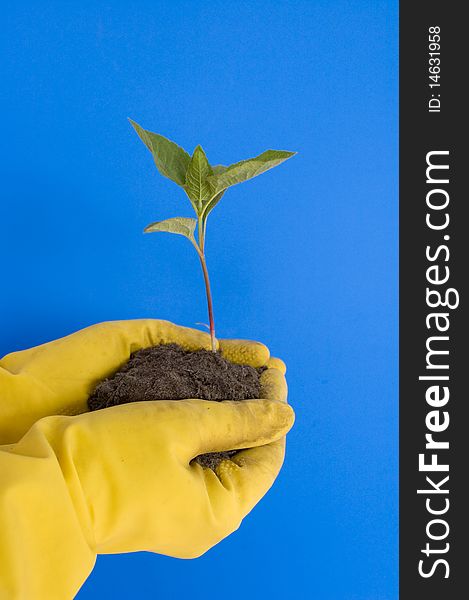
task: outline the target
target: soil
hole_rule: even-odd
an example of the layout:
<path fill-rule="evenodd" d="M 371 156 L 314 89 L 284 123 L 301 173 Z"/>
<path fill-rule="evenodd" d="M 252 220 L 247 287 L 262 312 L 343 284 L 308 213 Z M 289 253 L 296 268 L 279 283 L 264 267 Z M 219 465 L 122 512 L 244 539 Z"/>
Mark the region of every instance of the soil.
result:
<path fill-rule="evenodd" d="M 256 369 L 248 365 L 240 365 L 232 363 L 221 356 L 221 354 L 206 350 L 188 351 L 175 344 L 156 346 L 140 350 L 132 354 L 128 362 L 110 377 L 99 383 L 89 397 L 88 404 L 91 411 L 136 401 L 177 400 L 188 398 L 204 399 L 213 401 L 254 399 L 260 397 L 260 375 L 264 369 Z M 236 450 L 231 451 L 203 454 L 193 459 L 204 467 L 214 469 L 224 459 L 234 455 Z"/>

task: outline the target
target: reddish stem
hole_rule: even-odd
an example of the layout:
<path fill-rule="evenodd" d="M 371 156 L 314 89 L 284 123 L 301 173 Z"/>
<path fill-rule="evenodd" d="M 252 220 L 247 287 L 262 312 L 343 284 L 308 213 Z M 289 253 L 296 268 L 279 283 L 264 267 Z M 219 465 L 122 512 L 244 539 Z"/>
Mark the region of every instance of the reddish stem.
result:
<path fill-rule="evenodd" d="M 215 330 L 213 312 L 213 308 L 211 290 L 209 277 L 206 263 L 204 254 L 200 251 L 199 256 L 203 272 L 206 291 L 208 309 L 209 325 L 210 334 L 211 340 L 212 351 L 216 353 L 216 345 Z"/>

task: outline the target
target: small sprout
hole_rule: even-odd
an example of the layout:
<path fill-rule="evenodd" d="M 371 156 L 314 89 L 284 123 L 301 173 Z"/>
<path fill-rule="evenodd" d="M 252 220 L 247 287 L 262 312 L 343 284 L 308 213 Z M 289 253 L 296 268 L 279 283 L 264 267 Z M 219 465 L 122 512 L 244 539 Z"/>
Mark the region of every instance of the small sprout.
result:
<path fill-rule="evenodd" d="M 268 150 L 256 157 L 238 162 L 228 166 L 219 165 L 211 166 L 204 151 L 200 145 L 195 148 L 192 157 L 181 147 L 164 137 L 146 130 L 130 119 L 132 126 L 152 154 L 154 161 L 159 172 L 183 188 L 189 199 L 195 212 L 196 218 L 177 217 L 155 222 L 144 228 L 144 233 L 157 232 L 167 232 L 182 235 L 189 239 L 199 256 L 205 283 L 212 350 L 216 352 L 216 341 L 211 290 L 205 255 L 205 246 L 206 226 L 208 215 L 222 198 L 228 188 L 248 180 L 280 164 L 295 154 L 295 152 Z M 197 241 L 195 234 L 197 228 Z"/>

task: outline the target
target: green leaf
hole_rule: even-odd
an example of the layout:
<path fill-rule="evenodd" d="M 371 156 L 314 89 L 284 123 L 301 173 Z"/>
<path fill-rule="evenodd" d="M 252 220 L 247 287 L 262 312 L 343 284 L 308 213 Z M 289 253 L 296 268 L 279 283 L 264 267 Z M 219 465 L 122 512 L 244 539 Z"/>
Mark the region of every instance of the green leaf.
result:
<path fill-rule="evenodd" d="M 167 232 L 182 235 L 188 238 L 191 242 L 195 244 L 194 234 L 197 222 L 194 218 L 177 217 L 155 222 L 145 227 L 144 231 L 145 233 L 156 232 Z"/>
<path fill-rule="evenodd" d="M 217 175 L 222 173 L 226 171 L 229 167 L 222 165 L 216 165 L 212 167 L 213 173 Z"/>
<path fill-rule="evenodd" d="M 243 182 L 259 175 L 272 168 L 277 166 L 297 153 L 294 152 L 280 151 L 274 150 L 267 150 L 259 156 L 233 164 L 224 169 L 220 168 L 223 165 L 219 165 L 217 171 L 212 176 L 208 177 L 208 181 L 214 189 L 214 195 L 218 194 L 229 187 Z"/>
<path fill-rule="evenodd" d="M 205 153 L 199 144 L 195 149 L 186 173 L 185 190 L 193 205 L 197 215 L 201 215 L 205 204 L 214 196 L 212 185 L 208 183 L 207 178 L 213 174 L 212 169 L 209 164 Z"/>
<path fill-rule="evenodd" d="M 153 133 L 144 129 L 135 122 L 129 119 L 131 124 L 141 139 L 153 155 L 154 161 L 160 173 L 164 176 L 170 179 L 179 185 L 184 187 L 186 172 L 191 160 L 190 155 L 182 148 L 173 142 L 161 135 Z"/>

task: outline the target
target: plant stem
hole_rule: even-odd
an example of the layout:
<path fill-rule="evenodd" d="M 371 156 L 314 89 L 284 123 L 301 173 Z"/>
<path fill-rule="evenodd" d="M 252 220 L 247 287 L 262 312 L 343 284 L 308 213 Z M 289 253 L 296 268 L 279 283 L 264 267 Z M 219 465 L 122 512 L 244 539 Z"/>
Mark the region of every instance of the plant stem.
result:
<path fill-rule="evenodd" d="M 209 328 L 211 340 L 212 351 L 216 353 L 216 344 L 215 329 L 213 311 L 213 306 L 210 281 L 205 256 L 205 228 L 203 220 L 199 217 L 198 224 L 199 247 L 197 248 L 199 257 L 201 263 L 206 291 L 209 322 Z"/>
<path fill-rule="evenodd" d="M 199 256 L 203 272 L 206 291 L 208 311 L 210 336 L 211 338 L 212 351 L 216 353 L 216 345 L 215 330 L 213 312 L 213 307 L 211 291 L 210 282 L 206 262 L 204 254 L 200 253 Z"/>

